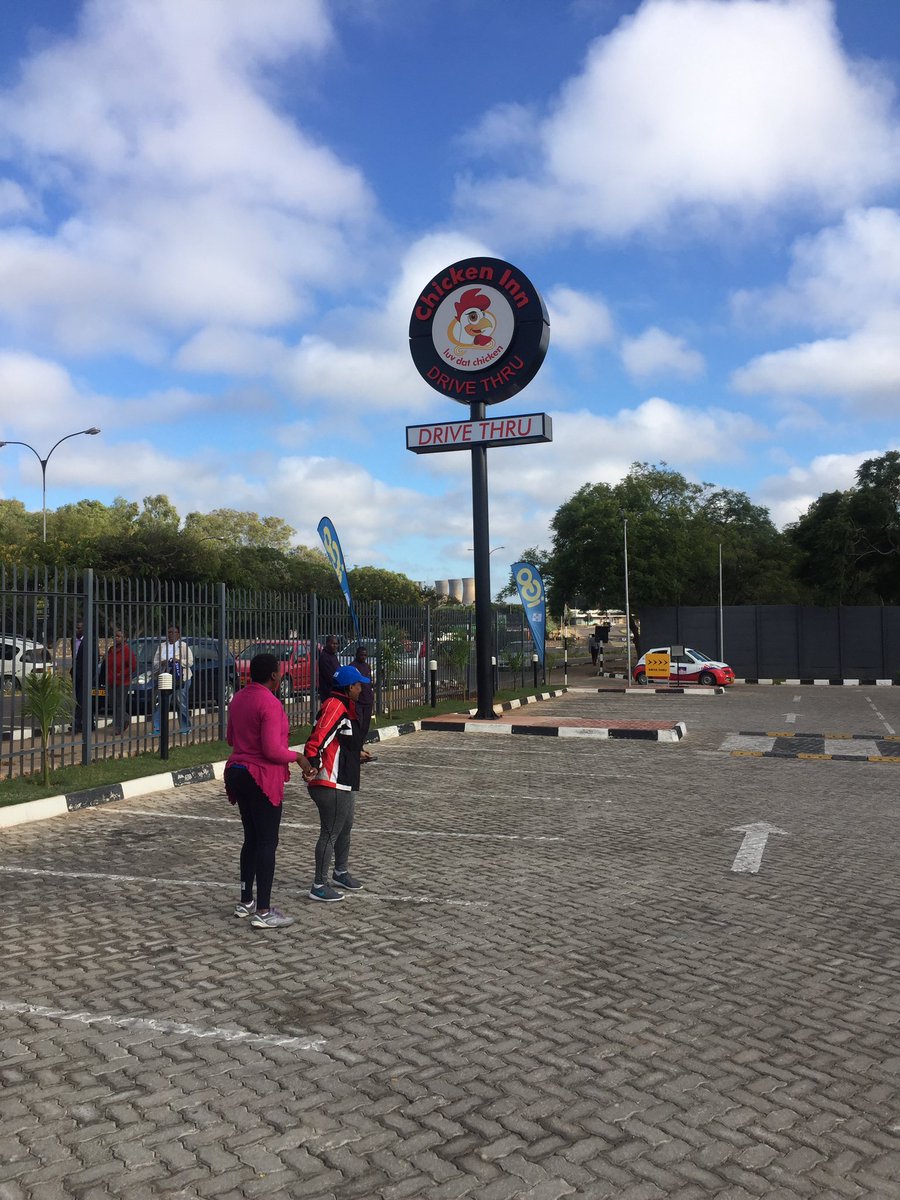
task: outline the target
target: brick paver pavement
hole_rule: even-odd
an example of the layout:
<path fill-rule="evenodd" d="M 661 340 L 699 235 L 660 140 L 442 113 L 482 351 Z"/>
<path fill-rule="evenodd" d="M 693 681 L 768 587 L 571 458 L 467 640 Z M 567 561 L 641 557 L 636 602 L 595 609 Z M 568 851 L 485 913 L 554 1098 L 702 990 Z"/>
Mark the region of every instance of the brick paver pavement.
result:
<path fill-rule="evenodd" d="M 240 827 L 215 782 L 93 809 L 3 832 L 0 1005 L 0 1199 L 5 1200 L 148 1200 L 152 1198 L 395 1200 L 614 1198 L 618 1200 L 896 1197 L 900 1192 L 900 878 L 895 771 L 877 765 L 729 756 L 714 749 L 720 734 L 693 737 L 674 744 L 419 733 L 378 746 L 378 763 L 365 770 L 352 862 L 368 888 L 337 906 L 307 903 L 314 825 L 311 803 L 291 785 L 279 853 L 275 901 L 298 918 L 291 929 L 258 932 L 231 917 Z M 645 702 L 583 694 L 549 702 L 561 714 L 648 716 Z M 775 826 L 756 874 L 731 870 L 747 823 Z M 738 728 L 774 728 L 769 720 L 743 719 Z"/>

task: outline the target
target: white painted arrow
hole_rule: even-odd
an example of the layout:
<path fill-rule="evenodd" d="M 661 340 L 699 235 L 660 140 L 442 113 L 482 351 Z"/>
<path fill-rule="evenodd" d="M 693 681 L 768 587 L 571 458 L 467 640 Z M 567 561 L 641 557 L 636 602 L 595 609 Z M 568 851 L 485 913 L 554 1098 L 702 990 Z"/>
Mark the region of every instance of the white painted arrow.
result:
<path fill-rule="evenodd" d="M 744 839 L 732 865 L 732 872 L 739 872 L 758 873 L 768 838 L 770 834 L 789 835 L 787 831 L 763 822 L 736 827 L 732 827 L 732 831 L 744 832 Z"/>

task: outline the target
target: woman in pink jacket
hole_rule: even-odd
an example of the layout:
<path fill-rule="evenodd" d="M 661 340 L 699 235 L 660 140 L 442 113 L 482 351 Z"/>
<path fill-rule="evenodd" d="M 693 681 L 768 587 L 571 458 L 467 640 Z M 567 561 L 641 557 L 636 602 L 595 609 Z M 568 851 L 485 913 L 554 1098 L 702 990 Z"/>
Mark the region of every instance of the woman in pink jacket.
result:
<path fill-rule="evenodd" d="M 313 775 L 302 754 L 288 749 L 289 721 L 277 694 L 281 682 L 280 663 L 273 654 L 262 653 L 250 661 L 250 683 L 235 696 L 229 708 L 226 737 L 232 751 L 224 771 L 225 788 L 230 802 L 238 806 L 244 830 L 244 840 L 240 855 L 241 897 L 233 912 L 236 917 L 248 917 L 255 928 L 273 928 L 290 925 L 294 920 L 270 904 L 283 802 L 284 786 L 290 776 L 289 763 L 304 763 L 304 777 Z M 256 881 L 256 900 L 252 894 Z"/>

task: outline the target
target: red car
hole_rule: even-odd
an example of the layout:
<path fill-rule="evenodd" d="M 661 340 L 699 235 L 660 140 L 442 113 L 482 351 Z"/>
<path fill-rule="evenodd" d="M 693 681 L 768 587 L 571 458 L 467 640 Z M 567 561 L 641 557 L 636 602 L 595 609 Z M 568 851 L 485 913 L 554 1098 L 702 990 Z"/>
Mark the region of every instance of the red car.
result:
<path fill-rule="evenodd" d="M 735 678 L 733 669 L 726 663 L 711 659 L 699 651 L 685 646 L 678 662 L 671 657 L 669 683 L 697 683 L 707 686 L 725 686 L 733 684 Z M 645 671 L 645 656 L 642 656 L 633 669 L 633 678 L 637 684 L 644 685 L 654 681 L 648 680 Z M 648 650 L 646 654 L 671 653 L 671 647 L 665 646 Z"/>
<path fill-rule="evenodd" d="M 236 670 L 240 686 L 246 685 L 250 680 L 249 668 L 251 659 L 262 652 L 272 654 L 279 660 L 281 676 L 279 694 L 284 701 L 296 694 L 308 694 L 310 690 L 311 666 L 309 642 L 297 640 L 272 640 L 252 643 L 236 656 Z"/>

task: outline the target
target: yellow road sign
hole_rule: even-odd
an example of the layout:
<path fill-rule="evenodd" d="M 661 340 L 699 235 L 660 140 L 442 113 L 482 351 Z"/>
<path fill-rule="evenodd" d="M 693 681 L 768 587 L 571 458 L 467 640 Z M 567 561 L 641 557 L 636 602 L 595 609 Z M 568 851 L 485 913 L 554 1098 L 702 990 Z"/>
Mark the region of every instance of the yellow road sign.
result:
<path fill-rule="evenodd" d="M 661 679 L 668 682 L 670 675 L 670 656 L 668 652 L 657 652 L 653 653 L 648 653 L 645 658 L 645 672 L 648 679 Z"/>

